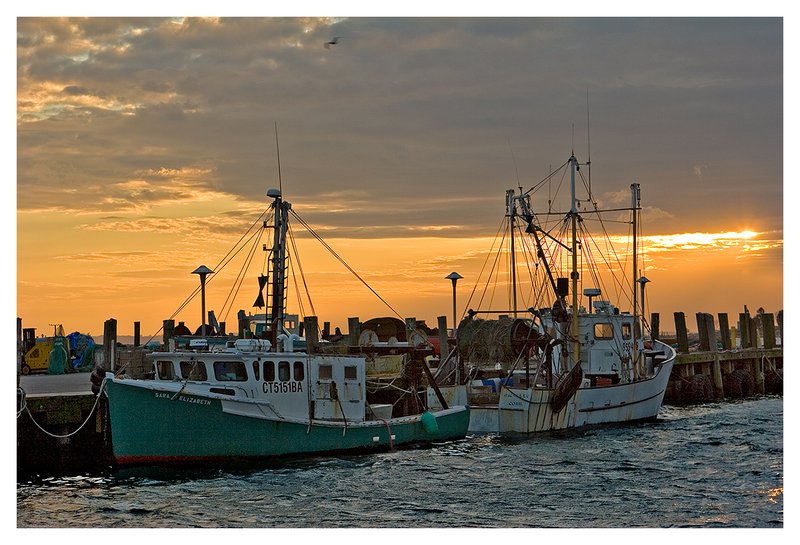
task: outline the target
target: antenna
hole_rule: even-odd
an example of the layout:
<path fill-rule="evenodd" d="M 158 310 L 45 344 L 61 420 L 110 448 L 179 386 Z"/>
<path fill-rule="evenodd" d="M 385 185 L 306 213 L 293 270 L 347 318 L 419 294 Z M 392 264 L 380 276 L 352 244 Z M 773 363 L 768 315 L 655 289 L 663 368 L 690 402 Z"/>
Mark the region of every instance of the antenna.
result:
<path fill-rule="evenodd" d="M 574 155 L 574 121 L 571 125 L 572 129 L 572 146 L 571 144 L 572 151 L 572 155 Z"/>
<path fill-rule="evenodd" d="M 591 185 L 591 158 L 590 135 L 590 126 L 589 103 L 589 91 L 587 86 L 587 96 L 586 100 L 587 106 L 587 156 L 588 178 L 588 186 L 590 199 L 593 199 Z"/>
<path fill-rule="evenodd" d="M 519 178 L 518 168 L 513 150 L 513 148 L 511 145 L 510 136 L 508 139 L 508 143 L 510 150 L 512 158 L 512 161 L 514 165 L 517 182 L 518 185 L 520 190 L 520 193 L 522 193 L 522 187 Z"/>
<path fill-rule="evenodd" d="M 274 123 L 275 131 L 276 142 L 277 158 L 277 164 L 279 183 L 279 188 L 281 195 L 283 194 L 282 189 L 282 181 L 281 172 L 280 157 L 279 144 L 278 133 L 277 122 Z"/>

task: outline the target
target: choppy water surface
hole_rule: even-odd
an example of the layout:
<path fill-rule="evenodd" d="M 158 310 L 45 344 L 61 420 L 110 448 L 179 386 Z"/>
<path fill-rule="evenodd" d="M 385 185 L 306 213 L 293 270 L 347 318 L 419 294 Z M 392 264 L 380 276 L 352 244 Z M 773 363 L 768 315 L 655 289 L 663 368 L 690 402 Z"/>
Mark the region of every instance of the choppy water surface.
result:
<path fill-rule="evenodd" d="M 309 458 L 250 468 L 202 470 L 148 469 L 122 470 L 107 474 L 35 478 L 17 485 L 17 527 L 348 527 L 391 528 L 488 527 L 624 528 L 631 527 L 731 527 L 762 528 L 783 527 L 783 405 L 781 397 L 760 399 L 682 408 L 664 407 L 658 423 L 599 428 L 584 431 L 509 439 L 488 435 L 471 435 L 464 440 L 423 448 L 370 455 Z"/>

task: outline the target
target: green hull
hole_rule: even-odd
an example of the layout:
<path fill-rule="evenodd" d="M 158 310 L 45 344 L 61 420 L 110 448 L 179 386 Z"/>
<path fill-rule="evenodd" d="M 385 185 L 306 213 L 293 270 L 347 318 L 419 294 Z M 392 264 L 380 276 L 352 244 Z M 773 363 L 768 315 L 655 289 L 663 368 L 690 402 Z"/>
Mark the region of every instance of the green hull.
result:
<path fill-rule="evenodd" d="M 108 380 L 106 386 L 108 395 L 114 458 L 118 465 L 272 457 L 286 455 L 354 450 L 387 450 L 393 445 L 424 443 L 463 438 L 467 432 L 469 421 L 469 407 L 460 407 L 434 413 L 435 425 L 416 416 L 389 420 L 352 423 L 314 421 L 311 426 L 305 423 L 237 415 L 224 412 L 220 399 L 181 394 L 174 399 L 174 393 Z"/>

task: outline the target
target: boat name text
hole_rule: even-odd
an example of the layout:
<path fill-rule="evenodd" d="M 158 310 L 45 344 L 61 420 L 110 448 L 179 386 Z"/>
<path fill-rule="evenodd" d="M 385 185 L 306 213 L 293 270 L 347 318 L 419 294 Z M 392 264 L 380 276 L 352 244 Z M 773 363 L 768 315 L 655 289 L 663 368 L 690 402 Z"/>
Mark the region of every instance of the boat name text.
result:
<path fill-rule="evenodd" d="M 197 404 L 204 405 L 212 405 L 210 400 L 191 397 L 181 395 L 177 399 L 184 402 Z M 165 398 L 172 399 L 175 394 L 171 394 L 162 392 L 156 392 L 155 395 L 156 398 Z"/>

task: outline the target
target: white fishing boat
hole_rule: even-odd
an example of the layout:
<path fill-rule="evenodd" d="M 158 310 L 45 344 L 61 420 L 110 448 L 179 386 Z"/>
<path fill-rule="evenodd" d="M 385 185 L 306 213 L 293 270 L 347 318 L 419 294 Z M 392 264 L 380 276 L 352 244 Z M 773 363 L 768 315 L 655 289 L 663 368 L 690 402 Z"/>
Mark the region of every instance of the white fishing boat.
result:
<path fill-rule="evenodd" d="M 510 242 L 510 307 L 502 310 L 470 310 L 457 328 L 455 346 L 443 353 L 436 375 L 440 392 L 449 404 L 468 403 L 471 409 L 469 432 L 528 433 L 576 428 L 590 425 L 653 420 L 659 413 L 675 358 L 675 350 L 661 341 L 647 337 L 648 325 L 642 314 L 645 278 L 637 274 L 637 234 L 641 209 L 639 184 L 631 184 L 631 208 L 600 210 L 590 192 L 585 200 L 577 198 L 576 175 L 581 167 L 573 154 L 560 168 L 528 192 L 508 190 L 506 196 L 507 231 L 503 230 L 504 238 Z M 612 280 L 593 266 L 610 269 L 608 256 L 613 255 L 605 246 L 601 248 L 585 227 L 589 216 L 601 222 L 604 213 L 628 213 L 633 239 L 628 251 L 633 276 L 618 269 L 615 283 L 603 289 L 598 285 Z M 533 213 L 531 195 L 560 172 L 569 172 L 570 208 L 566 213 L 550 212 L 550 198 L 544 214 Z M 527 291 L 535 302 L 523 310 L 518 307 L 517 267 L 520 260 L 529 266 Z M 605 295 L 613 290 L 629 294 L 627 311 L 613 304 Z M 438 398 L 431 390 L 428 401 L 432 407 Z M 552 225 L 544 225 L 540 218 L 556 218 Z M 525 255 L 523 261 L 516 258 L 518 249 Z M 498 257 L 504 245 L 498 244 Z M 581 184 L 590 191 L 590 183 Z"/>
<path fill-rule="evenodd" d="M 466 405 L 428 409 L 423 403 L 388 403 L 369 399 L 366 357 L 348 353 L 347 347 L 324 346 L 315 327 L 307 329 L 305 339 L 289 329 L 287 322 L 298 319 L 285 313 L 287 274 L 287 231 L 291 206 L 276 189 L 268 191 L 274 223 L 263 222 L 263 232 L 274 231 L 267 274 L 259 277 L 259 294 L 255 306 L 263 306 L 263 291 L 266 287 L 270 306 L 269 321 L 257 328 L 258 338 L 208 338 L 184 339 L 179 347 L 174 343 L 150 354 L 154 376 L 150 379 L 127 377 L 121 369 L 113 375 L 94 371 L 95 388 L 104 391 L 108 399 L 114 462 L 119 465 L 214 462 L 327 452 L 388 450 L 396 446 L 429 443 L 465 437 L 470 413 Z M 205 267 L 197 270 L 206 275 L 213 272 Z M 415 386 L 410 392 L 416 400 L 418 392 Z M 259 247 L 258 237 L 251 248 Z M 425 388 L 420 389 L 424 403 Z"/>

